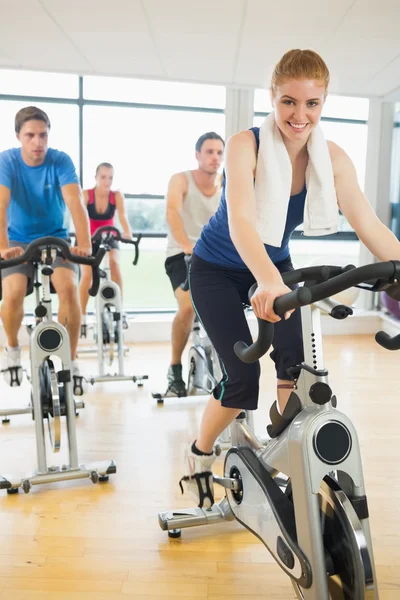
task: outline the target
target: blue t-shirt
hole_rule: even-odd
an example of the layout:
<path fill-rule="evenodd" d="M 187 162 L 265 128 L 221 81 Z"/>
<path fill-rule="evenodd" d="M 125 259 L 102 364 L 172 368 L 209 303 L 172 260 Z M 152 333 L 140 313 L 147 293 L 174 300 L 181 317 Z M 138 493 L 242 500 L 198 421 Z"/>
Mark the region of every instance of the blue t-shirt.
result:
<path fill-rule="evenodd" d="M 21 148 L 14 148 L 0 153 L 0 184 L 9 188 L 11 192 L 11 198 L 7 213 L 9 241 L 28 243 L 43 236 L 68 237 L 68 231 L 64 225 L 65 205 L 61 192 L 61 187 L 68 184 L 79 182 L 72 160 L 66 153 L 49 148 L 43 164 L 33 167 L 26 164 L 22 157 Z"/>
<path fill-rule="evenodd" d="M 204 260 L 222 266 L 237 269 L 248 269 L 235 247 L 231 239 L 229 229 L 225 187 L 226 182 L 224 173 L 222 185 L 221 201 L 218 210 L 203 229 L 200 237 L 194 249 L 195 254 Z M 272 262 L 276 264 L 286 259 L 289 255 L 289 241 L 293 232 L 304 221 L 304 209 L 306 194 L 306 188 L 300 193 L 290 197 L 286 223 L 282 243 L 279 248 L 265 244 L 265 248 Z M 259 128 L 255 126 L 252 130 L 256 139 L 257 151 L 259 147 Z"/>

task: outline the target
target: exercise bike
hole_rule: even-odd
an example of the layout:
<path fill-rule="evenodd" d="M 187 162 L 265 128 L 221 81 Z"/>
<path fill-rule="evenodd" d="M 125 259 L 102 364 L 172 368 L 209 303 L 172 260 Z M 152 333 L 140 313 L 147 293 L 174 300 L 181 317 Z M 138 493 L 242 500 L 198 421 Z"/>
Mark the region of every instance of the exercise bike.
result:
<path fill-rule="evenodd" d="M 134 266 L 138 263 L 139 255 L 139 245 L 142 235 L 138 234 L 135 239 L 129 239 L 122 237 L 118 229 L 112 226 L 103 226 L 98 229 L 92 237 L 92 244 L 102 243 L 107 252 L 103 268 L 100 272 L 100 284 L 98 293 L 96 297 L 96 320 L 94 336 L 97 345 L 95 349 L 98 359 L 98 374 L 88 379 L 90 383 L 112 381 L 134 381 L 139 387 L 143 387 L 143 381 L 148 379 L 148 375 L 124 375 L 124 357 L 125 351 L 123 337 L 123 329 L 129 327 L 124 318 L 122 308 L 121 291 L 117 283 L 113 282 L 110 277 L 109 252 L 112 248 L 111 241 L 116 241 L 128 244 L 132 244 L 135 248 Z M 116 373 L 106 373 L 105 366 L 112 367 L 116 355 L 118 362 L 118 369 Z M 87 337 L 87 324 L 82 324 L 81 329 L 81 337 Z"/>
<path fill-rule="evenodd" d="M 214 476 L 214 482 L 226 488 L 225 497 L 207 510 L 200 508 L 159 513 L 159 525 L 173 537 L 179 537 L 183 528 L 236 519 L 262 541 L 278 564 L 289 577 L 299 600 L 378 600 L 378 594 L 369 522 L 368 505 L 364 485 L 360 452 L 356 431 L 349 418 L 336 409 L 337 400 L 328 383 L 328 372 L 323 363 L 320 310 L 327 311 L 333 318 L 342 319 L 352 314 L 351 308 L 325 300 L 353 286 L 374 292 L 386 290 L 399 294 L 400 261 L 392 261 L 359 267 L 312 267 L 285 273 L 282 278 L 287 286 L 305 282 L 304 286 L 277 299 L 274 304 L 274 311 L 281 316 L 290 309 L 301 308 L 302 327 L 305 361 L 300 365 L 293 365 L 291 371 L 295 381 L 295 387 L 281 415 L 275 401 L 270 410 L 271 423 L 267 429 L 271 440 L 264 448 L 244 421 L 242 412 L 231 427 L 233 445 L 226 454 L 223 477 Z M 242 341 L 235 344 L 235 353 L 246 362 L 257 361 L 268 349 L 273 339 L 273 324 L 258 319 L 259 333 L 257 341 L 248 348 Z M 391 350 L 400 349 L 400 334 L 391 339 L 385 332 L 377 332 L 375 339 L 380 345 Z"/>
<path fill-rule="evenodd" d="M 36 447 L 38 467 L 36 473 L 23 479 L 0 476 L 0 489 L 6 489 L 8 494 L 18 493 L 20 486 L 27 494 L 33 485 L 76 479 L 89 478 L 95 483 L 108 480 L 110 474 L 116 473 L 116 466 L 113 460 L 105 461 L 86 466 L 79 464 L 78 455 L 75 416 L 77 407 L 83 407 L 82 403 L 76 404 L 73 395 L 70 343 L 67 329 L 52 318 L 50 277 L 53 273 L 52 264 L 58 256 L 77 264 L 91 265 L 93 272 L 93 283 L 89 294 L 95 295 L 99 286 L 99 265 L 106 251 L 100 247 L 95 257 L 82 257 L 72 254 L 66 241 L 55 237 L 45 237 L 32 241 L 21 256 L 7 260 L 0 260 L 0 270 L 28 262 L 34 263 L 35 271 L 34 286 L 38 301 L 35 311 L 36 323 L 31 332 L 29 343 L 32 387 L 30 412 L 35 423 Z M 61 419 L 65 415 L 66 420 L 69 455 L 69 464 L 47 467 L 46 445 L 43 421 L 47 421 L 50 447 L 54 453 L 59 453 L 61 446 Z"/>

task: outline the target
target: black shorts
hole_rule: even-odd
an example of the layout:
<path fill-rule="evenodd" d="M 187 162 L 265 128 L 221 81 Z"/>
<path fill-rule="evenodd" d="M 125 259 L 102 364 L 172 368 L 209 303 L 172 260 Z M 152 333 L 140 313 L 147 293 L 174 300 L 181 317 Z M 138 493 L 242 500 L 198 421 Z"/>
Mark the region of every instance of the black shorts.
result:
<path fill-rule="evenodd" d="M 214 389 L 214 396 L 225 407 L 251 410 L 255 410 L 258 404 L 260 369 L 259 362 L 248 364 L 241 361 L 234 352 L 234 344 L 241 339 L 249 345 L 253 342 L 242 305 L 248 303 L 248 290 L 256 281 L 249 269 L 233 269 L 216 265 L 203 260 L 194 254 L 192 258 L 189 278 L 192 301 L 196 311 L 220 359 L 224 379 Z M 283 319 L 274 325 L 273 350 L 270 355 L 275 364 L 278 379 L 289 380 L 293 378 L 287 369 L 304 361 L 300 310 L 296 310 L 287 321 Z M 281 273 L 293 270 L 292 259 L 288 258 L 275 265 Z"/>
<path fill-rule="evenodd" d="M 172 287 L 174 292 L 178 287 L 186 281 L 187 275 L 187 268 L 185 260 L 185 253 L 180 253 L 178 254 L 167 258 L 165 262 L 165 270 L 171 282 Z"/>

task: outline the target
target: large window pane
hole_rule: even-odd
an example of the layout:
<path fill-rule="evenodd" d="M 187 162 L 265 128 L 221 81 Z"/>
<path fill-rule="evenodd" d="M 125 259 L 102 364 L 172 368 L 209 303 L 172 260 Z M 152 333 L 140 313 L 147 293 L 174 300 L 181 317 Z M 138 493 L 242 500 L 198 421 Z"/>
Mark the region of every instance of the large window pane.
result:
<path fill-rule="evenodd" d="M 332 94 L 328 94 L 326 101 L 323 108 L 323 115 L 327 117 L 331 117 L 345 119 L 368 120 L 369 108 L 369 100 L 366 98 L 362 98 L 341 96 Z"/>
<path fill-rule="evenodd" d="M 254 112 L 270 112 L 272 109 L 272 105 L 271 103 L 269 90 L 263 89 L 254 89 Z"/>
<path fill-rule="evenodd" d="M 190 106 L 225 109 L 225 102 L 226 94 L 224 86 L 219 86 L 181 83 L 123 78 L 116 78 L 93 76 L 84 76 L 84 97 L 88 99 L 139 103 Z"/>
<path fill-rule="evenodd" d="M 367 139 L 368 129 L 367 125 L 344 123 L 321 121 L 321 127 L 324 132 L 326 138 L 334 142 L 344 149 L 353 162 L 356 170 L 359 183 L 361 188 L 364 189 L 367 145 Z"/>
<path fill-rule="evenodd" d="M 151 239 L 145 238 L 140 241 L 140 254 L 138 264 L 133 266 L 134 251 L 131 246 L 120 244 L 120 261 L 123 283 L 123 298 L 124 310 L 166 310 L 176 309 L 176 302 L 169 279 L 164 268 L 166 245 L 166 238 Z M 95 303 L 92 297 L 88 305 L 88 312 L 95 312 Z"/>
<path fill-rule="evenodd" d="M 359 266 L 360 241 L 356 240 L 347 241 L 341 240 L 327 240 L 322 237 L 318 240 L 310 239 L 305 236 L 300 240 L 291 240 L 290 245 L 291 257 L 296 268 L 300 268 L 306 266 L 327 264 L 343 266 L 350 264 Z"/>
<path fill-rule="evenodd" d="M 124 307 L 126 310 L 151 309 L 176 309 L 176 302 L 168 276 L 166 275 L 164 266 L 165 258 L 166 238 L 162 239 L 143 239 L 140 244 L 140 256 L 138 264 L 132 267 L 132 253 L 127 249 L 121 251 L 121 266 L 124 284 Z"/>
<path fill-rule="evenodd" d="M 392 141 L 392 147 L 391 168 L 390 181 L 391 185 L 390 190 L 390 199 L 392 210 L 391 229 L 400 240 L 400 213 L 399 209 L 400 205 L 400 112 L 398 112 L 395 117 Z"/>
<path fill-rule="evenodd" d="M 225 128 L 225 115 L 167 110 L 85 106 L 84 111 L 84 171 L 83 176 L 84 188 L 93 185 L 96 166 L 103 161 L 111 162 L 115 169 L 115 187 L 120 188 L 126 193 L 143 194 L 164 194 L 170 177 L 173 173 L 197 167 L 194 147 L 199 136 L 208 131 L 214 131 L 223 137 Z"/>
<path fill-rule="evenodd" d="M 125 310 L 156 309 L 176 309 L 176 303 L 169 280 L 164 270 L 166 239 L 142 239 L 140 246 L 141 251 L 138 266 L 132 266 L 133 252 L 127 248 L 121 247 L 121 266 L 124 284 L 124 306 Z M 350 263 L 358 266 L 360 242 L 356 241 L 350 241 L 310 240 L 306 238 L 300 240 L 291 240 L 290 245 L 292 258 L 296 268 L 313 264 L 336 264 L 344 266 Z"/>
<path fill-rule="evenodd" d="M 0 69 L 0 87 L 1 93 L 12 95 L 37 96 L 50 97 L 78 98 L 79 92 L 79 79 L 77 75 L 54 73 L 30 71 L 10 70 Z"/>
<path fill-rule="evenodd" d="M 295 268 L 328 264 L 332 265 L 345 266 L 351 264 L 359 267 L 359 262 L 360 242 L 356 240 L 352 241 L 334 240 L 311 240 L 306 237 L 301 240 L 291 240 L 290 245 L 291 256 Z M 335 296 L 336 300 L 350 306 L 354 305 L 359 295 L 359 290 L 353 287 Z"/>
<path fill-rule="evenodd" d="M 292 240 L 290 243 L 290 254 L 296 268 L 307 267 L 313 265 L 338 265 L 343 267 L 351 264 L 358 267 L 360 250 L 360 243 L 357 239 L 353 241 L 333 240 L 311 240 L 305 237 L 301 240 Z"/>
<path fill-rule="evenodd" d="M 132 231 L 144 233 L 166 233 L 167 229 L 165 217 L 165 200 L 154 200 L 135 198 L 126 198 L 125 202 L 126 212 Z M 117 226 L 120 227 L 120 225 L 117 218 Z"/>
<path fill-rule="evenodd" d="M 35 105 L 45 111 L 49 118 L 51 123 L 51 127 L 49 139 L 49 146 L 56 149 L 66 152 L 72 159 L 77 170 L 79 166 L 79 122 L 78 107 L 74 105 L 53 103 L 35 103 Z M 14 121 L 16 113 L 21 109 L 29 105 L 27 102 L 17 102 L 5 100 L 0 100 L 0 151 L 19 146 L 19 142 L 16 138 L 14 127 Z"/>

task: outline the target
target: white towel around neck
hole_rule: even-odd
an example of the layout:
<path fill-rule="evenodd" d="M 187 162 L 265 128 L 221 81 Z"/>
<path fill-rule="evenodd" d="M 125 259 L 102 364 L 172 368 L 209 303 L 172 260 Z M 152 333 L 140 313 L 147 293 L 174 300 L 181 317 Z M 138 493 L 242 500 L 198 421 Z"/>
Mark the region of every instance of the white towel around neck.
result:
<path fill-rule="evenodd" d="M 276 123 L 274 112 L 271 112 L 261 125 L 259 135 L 260 139 L 257 162 L 255 182 L 256 208 L 256 228 L 264 244 L 276 247 L 281 246 L 286 224 L 292 179 L 292 165 L 280 131 Z M 319 125 L 313 129 L 307 144 L 309 159 L 306 171 L 306 184 L 307 192 L 304 211 L 304 236 L 321 236 L 338 232 L 339 214 L 332 165 L 327 142 Z"/>

